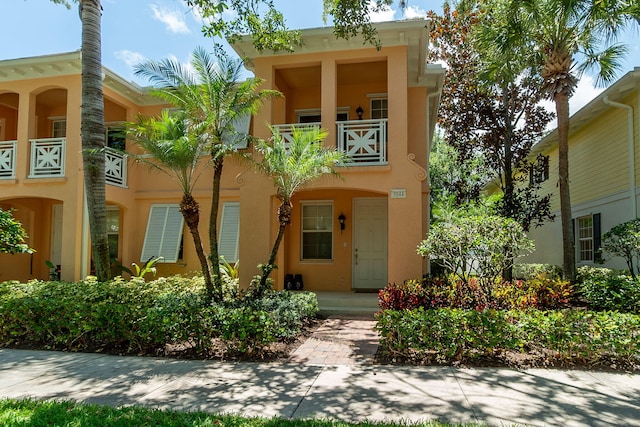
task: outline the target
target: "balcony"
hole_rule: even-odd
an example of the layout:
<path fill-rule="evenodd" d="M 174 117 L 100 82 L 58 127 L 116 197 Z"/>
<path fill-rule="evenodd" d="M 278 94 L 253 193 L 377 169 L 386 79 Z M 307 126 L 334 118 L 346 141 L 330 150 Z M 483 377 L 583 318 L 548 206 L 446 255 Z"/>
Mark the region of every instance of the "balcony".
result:
<path fill-rule="evenodd" d="M 358 166 L 381 165 L 387 164 L 387 119 L 374 119 L 372 120 L 363 120 L 341 121 L 336 123 L 337 133 L 337 148 L 348 155 L 352 161 L 351 166 Z M 299 128 L 310 127 L 319 127 L 321 123 L 306 123 L 304 124 L 292 124 L 274 125 L 278 130 L 286 145 L 292 141 L 292 129 L 294 126 Z"/>
<path fill-rule="evenodd" d="M 16 149 L 17 141 L 0 141 L 0 179 L 15 179 L 16 175 Z"/>
<path fill-rule="evenodd" d="M 105 182 L 108 184 L 121 187 L 126 187 L 127 183 L 127 155 L 120 151 L 115 150 L 111 148 L 105 148 Z"/>
<path fill-rule="evenodd" d="M 66 138 L 49 138 L 43 139 L 30 140 L 31 150 L 30 168 L 28 178 L 41 178 L 64 177 L 65 173 L 65 162 L 66 142 Z"/>

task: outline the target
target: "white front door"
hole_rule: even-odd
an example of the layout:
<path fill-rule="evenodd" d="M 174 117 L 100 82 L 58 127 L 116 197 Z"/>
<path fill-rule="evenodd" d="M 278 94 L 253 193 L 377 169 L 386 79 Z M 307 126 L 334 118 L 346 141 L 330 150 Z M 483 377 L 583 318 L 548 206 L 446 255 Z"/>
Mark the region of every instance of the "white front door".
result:
<path fill-rule="evenodd" d="M 354 202 L 353 239 L 353 289 L 381 289 L 387 285 L 387 265 L 388 261 L 387 250 L 387 236 L 388 232 L 387 219 L 387 198 L 356 198 Z"/>
<path fill-rule="evenodd" d="M 60 265 L 62 258 L 62 249 L 63 243 L 62 234 L 63 204 L 56 204 L 52 206 L 52 231 L 50 261 L 55 265 Z"/>

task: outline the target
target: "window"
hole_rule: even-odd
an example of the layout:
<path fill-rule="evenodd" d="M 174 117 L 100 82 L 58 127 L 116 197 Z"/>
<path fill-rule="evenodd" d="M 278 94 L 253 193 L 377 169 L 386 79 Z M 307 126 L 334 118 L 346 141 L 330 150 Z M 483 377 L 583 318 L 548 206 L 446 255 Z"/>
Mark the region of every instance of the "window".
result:
<path fill-rule="evenodd" d="M 106 213 L 107 230 L 107 234 L 109 249 L 109 256 L 110 260 L 119 260 L 119 237 L 120 215 L 120 208 L 113 206 L 108 206 Z"/>
<path fill-rule="evenodd" d="M 321 123 L 321 109 L 302 109 L 297 111 L 296 109 L 297 123 Z M 336 121 L 345 121 L 349 120 L 349 107 L 339 107 L 336 116 Z"/>
<path fill-rule="evenodd" d="M 105 142 L 107 147 L 112 148 L 118 150 L 125 151 L 126 147 L 126 139 L 124 135 L 124 130 L 121 125 L 106 125 L 106 135 Z"/>
<path fill-rule="evenodd" d="M 178 204 L 153 204 L 150 209 L 149 217 L 140 261 L 145 262 L 151 258 L 156 257 L 164 257 L 160 262 L 176 263 L 180 258 L 180 252 L 182 244 L 182 239 L 184 220 Z"/>
<path fill-rule="evenodd" d="M 218 246 L 219 254 L 224 257 L 227 262 L 234 262 L 238 260 L 239 223 L 239 216 L 240 204 L 237 202 L 228 202 L 223 204 L 220 231 Z"/>
<path fill-rule="evenodd" d="M 384 119 L 388 118 L 388 102 L 387 98 L 373 98 L 370 102 L 371 119 Z"/>
<path fill-rule="evenodd" d="M 317 203 L 302 203 L 302 260 L 328 260 L 332 259 L 333 225 L 333 206 L 328 203 L 315 202 Z"/>
<path fill-rule="evenodd" d="M 59 119 L 55 120 L 52 120 L 52 138 L 62 138 L 66 137 L 66 119 Z"/>
<path fill-rule="evenodd" d="M 601 243 L 600 214 L 594 214 L 577 218 L 576 222 L 577 228 L 576 232 L 577 238 L 578 260 L 581 262 L 599 262 L 601 259 L 600 249 Z"/>
<path fill-rule="evenodd" d="M 533 186 L 541 183 L 549 179 L 549 156 L 544 156 L 539 154 L 535 162 L 531 164 L 530 169 L 530 185 Z"/>

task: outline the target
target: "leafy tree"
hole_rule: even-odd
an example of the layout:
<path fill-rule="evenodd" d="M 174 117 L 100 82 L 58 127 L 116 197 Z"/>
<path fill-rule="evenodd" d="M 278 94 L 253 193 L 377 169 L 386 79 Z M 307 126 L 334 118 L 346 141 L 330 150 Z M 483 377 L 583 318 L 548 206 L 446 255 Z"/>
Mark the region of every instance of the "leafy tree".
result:
<path fill-rule="evenodd" d="M 240 82 L 243 65 L 242 61 L 231 58 L 218 46 L 215 58 L 202 48 L 198 48 L 193 52 L 189 67 L 171 59 L 165 59 L 159 62 L 148 61 L 136 66 L 136 74 L 149 79 L 154 86 L 152 94 L 182 110 L 188 119 L 198 126 L 210 153 L 214 171 L 212 182 L 212 198 L 209 228 L 210 251 L 209 257 L 213 279 L 213 294 L 209 296 L 215 301 L 222 301 L 222 281 L 220 276 L 217 223 L 221 180 L 225 155 L 234 152 L 233 144 L 248 139 L 249 135 L 239 133 L 234 126 L 247 115 L 255 113 L 261 105 L 262 101 L 269 97 L 278 96 L 279 92 L 271 90 L 257 90 L 262 81 L 258 78 L 250 78 Z"/>
<path fill-rule="evenodd" d="M 602 242 L 602 250 L 606 253 L 624 258 L 627 264 L 630 273 L 635 280 L 637 265 L 634 269 L 634 259 L 640 255 L 640 219 L 634 219 L 617 225 L 603 235 Z"/>
<path fill-rule="evenodd" d="M 199 229 L 200 211 L 199 204 L 192 195 L 192 191 L 204 168 L 202 156 L 207 154 L 207 148 L 203 142 L 199 124 L 189 121 L 182 111 L 171 115 L 165 110 L 159 118 L 153 117 L 149 118 L 139 117 L 137 123 L 131 123 L 127 125 L 128 133 L 141 148 L 153 157 L 135 156 L 138 160 L 163 173 L 167 174 L 177 181 L 183 193 L 182 199 L 180 203 L 180 210 L 192 236 L 204 279 L 207 291 L 210 296 L 214 295 L 214 290 L 208 262 L 204 251 Z"/>
<path fill-rule="evenodd" d="M 491 295 L 491 288 L 502 276 L 503 272 L 513 266 L 515 260 L 532 252 L 534 247 L 533 241 L 527 238 L 522 228 L 515 220 L 498 216 L 484 215 L 460 215 L 455 217 L 449 222 L 440 222 L 433 225 L 426 239 L 419 244 L 417 251 L 420 255 L 427 256 L 436 259 L 466 285 L 474 273 L 478 276 L 478 283 L 484 288 L 482 293 L 486 296 Z"/>
<path fill-rule="evenodd" d="M 279 247 L 285 232 L 286 226 L 291 222 L 292 208 L 291 200 L 296 192 L 312 181 L 326 174 L 339 175 L 334 167 L 346 165 L 348 158 L 344 153 L 333 148 L 324 147 L 322 143 L 328 133 L 318 127 L 305 128 L 293 126 L 291 142 L 287 143 L 275 128 L 271 128 L 274 134 L 271 142 L 263 141 L 257 141 L 256 148 L 263 157 L 254 163 L 257 169 L 272 179 L 276 192 L 276 196 L 281 202 L 277 212 L 279 224 L 278 233 L 274 243 L 267 263 L 262 266 L 262 277 L 254 292 L 256 296 L 262 295 L 267 289 L 267 279 L 272 270 L 276 268 L 275 261 Z"/>
<path fill-rule="evenodd" d="M 207 19 L 202 29 L 204 34 L 210 37 L 217 36 L 224 37 L 231 41 L 237 40 L 241 35 L 248 34 L 257 50 L 288 51 L 301 44 L 300 32 L 288 29 L 283 15 L 275 7 L 272 0 L 185 0 L 186 4 L 197 9 L 200 15 Z M 379 11 L 393 4 L 395 0 L 323 0 L 324 8 L 323 18 L 325 22 L 331 17 L 333 22 L 334 32 L 337 37 L 348 39 L 361 33 L 366 43 L 371 43 L 380 49 L 381 45 L 370 17 L 370 13 Z M 400 7 L 404 8 L 407 2 L 403 0 L 398 0 Z"/>
<path fill-rule="evenodd" d="M 30 253 L 35 252 L 25 242 L 28 237 L 26 232 L 19 221 L 14 218 L 11 210 L 7 211 L 0 208 L 0 253 L 7 253 L 11 254 L 22 253 Z"/>
<path fill-rule="evenodd" d="M 467 174 L 458 183 L 469 182 L 468 164 L 479 165 L 485 177 L 492 176 L 504 195 L 498 206 L 498 214 L 517 220 L 527 232 L 531 226 L 553 218 L 550 212 L 550 195 L 537 196 L 538 181 L 528 181 L 530 169 L 535 165 L 528 157 L 532 146 L 542 135 L 551 117 L 539 104 L 542 94 L 539 88 L 539 79 L 528 70 L 525 63 L 514 59 L 504 64 L 496 60 L 490 44 L 475 43 L 474 30 L 481 23 L 482 15 L 461 3 L 456 11 L 445 3 L 441 17 L 430 11 L 429 15 L 434 24 L 430 32 L 435 46 L 430 52 L 432 61 L 445 61 L 447 69 L 439 114 L 439 124 L 443 129 L 445 139 L 457 157 L 457 162 Z M 467 200 L 478 198 L 479 186 L 476 182 Z M 458 190 L 458 203 L 462 202 L 460 194 Z"/>
<path fill-rule="evenodd" d="M 82 70 L 82 94 L 81 127 L 82 152 L 84 172 L 85 195 L 87 202 L 93 260 L 97 279 L 105 282 L 110 276 L 110 265 L 106 219 L 105 159 L 104 155 L 105 139 L 104 114 L 104 103 L 102 85 L 101 34 L 101 20 L 102 8 L 100 0 L 73 0 L 78 3 L 80 18 L 82 22 L 82 54 L 81 58 Z M 70 3 L 66 0 L 50 0 L 55 3 L 64 5 L 70 9 Z"/>
<path fill-rule="evenodd" d="M 559 168 L 559 188 L 563 242 L 563 266 L 565 278 L 575 281 L 575 253 L 574 232 L 572 224 L 569 182 L 568 143 L 569 121 L 569 99 L 575 90 L 580 74 L 588 69 L 597 69 L 598 81 L 604 83 L 612 81 L 619 66 L 621 57 L 627 52 L 626 47 L 615 42 L 617 36 L 625 27 L 633 22 L 640 22 L 640 7 L 636 1 L 604 0 L 482 0 L 481 4 L 485 19 L 481 30 L 486 40 L 492 40 L 497 56 L 505 63 L 512 59 L 514 51 L 533 53 L 531 63 L 542 80 L 539 87 L 555 104 L 557 120 Z"/>

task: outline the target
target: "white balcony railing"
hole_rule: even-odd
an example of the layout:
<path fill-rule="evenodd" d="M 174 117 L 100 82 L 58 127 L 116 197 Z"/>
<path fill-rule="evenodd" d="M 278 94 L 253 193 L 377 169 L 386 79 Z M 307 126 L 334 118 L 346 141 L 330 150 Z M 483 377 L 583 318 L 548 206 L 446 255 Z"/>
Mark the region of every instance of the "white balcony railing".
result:
<path fill-rule="evenodd" d="M 356 165 L 378 165 L 387 163 L 387 119 L 379 119 L 377 120 L 361 120 L 337 122 L 337 142 L 338 148 L 347 154 Z"/>
<path fill-rule="evenodd" d="M 30 140 L 31 148 L 31 156 L 29 178 L 38 178 L 61 177 L 65 176 L 65 154 L 66 138 L 48 138 L 42 139 Z"/>
<path fill-rule="evenodd" d="M 378 165 L 387 163 L 387 119 L 374 119 L 372 120 L 363 120 L 341 121 L 336 123 L 337 129 L 337 148 L 347 154 L 353 162 L 352 166 L 365 165 Z M 321 123 L 307 123 L 303 124 L 289 124 L 275 125 L 286 144 L 291 142 L 293 127 L 319 127 Z"/>
<path fill-rule="evenodd" d="M 105 148 L 105 182 L 115 186 L 126 187 L 127 183 L 127 155 L 111 148 Z"/>
<path fill-rule="evenodd" d="M 16 173 L 16 153 L 17 141 L 0 141 L 0 179 L 15 179 Z"/>

